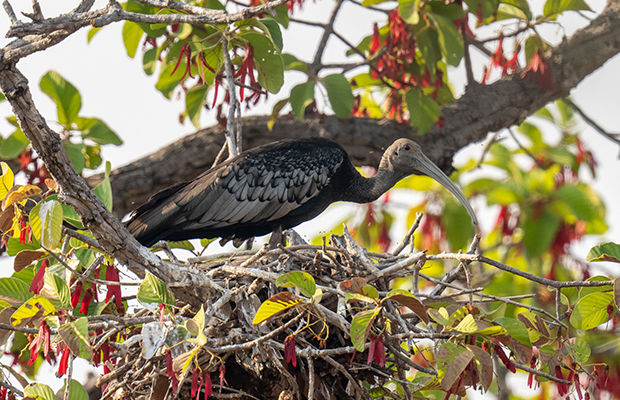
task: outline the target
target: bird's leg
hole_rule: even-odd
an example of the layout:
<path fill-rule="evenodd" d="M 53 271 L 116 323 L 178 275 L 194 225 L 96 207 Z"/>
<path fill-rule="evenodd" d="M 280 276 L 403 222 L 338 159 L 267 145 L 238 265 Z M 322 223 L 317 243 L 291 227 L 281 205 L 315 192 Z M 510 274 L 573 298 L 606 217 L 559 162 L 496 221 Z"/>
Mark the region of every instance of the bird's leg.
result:
<path fill-rule="evenodd" d="M 278 244 L 281 244 L 282 246 L 286 246 L 286 239 L 285 235 L 283 235 L 281 226 L 278 226 L 272 233 L 272 234 L 269 241 L 269 245 L 273 248 L 278 248 Z"/>
<path fill-rule="evenodd" d="M 247 239 L 245 243 L 245 250 L 252 250 L 253 245 L 254 241 L 254 239 L 256 238 L 252 237 L 248 239 Z"/>

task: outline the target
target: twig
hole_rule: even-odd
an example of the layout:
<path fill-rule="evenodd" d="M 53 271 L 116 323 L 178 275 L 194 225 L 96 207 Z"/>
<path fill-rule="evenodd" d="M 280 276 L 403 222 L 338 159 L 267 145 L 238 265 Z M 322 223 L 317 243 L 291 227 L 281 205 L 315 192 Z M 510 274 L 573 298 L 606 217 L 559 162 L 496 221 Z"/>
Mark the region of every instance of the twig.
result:
<path fill-rule="evenodd" d="M 484 147 L 482 153 L 476 166 L 476 168 L 481 168 L 481 166 L 484 161 L 484 159 L 491 146 L 495 143 L 499 133 L 497 130 L 496 132 L 494 132 L 490 139 L 484 144 Z"/>
<path fill-rule="evenodd" d="M 431 368 L 426 368 L 414 362 L 407 356 L 403 354 L 400 350 L 401 349 L 396 347 L 386 342 L 386 346 L 394 355 L 407 364 L 417 370 L 428 374 L 437 376 L 437 371 Z"/>
<path fill-rule="evenodd" d="M 19 389 L 11 385 L 11 384 L 4 380 L 0 380 L 0 386 L 1 386 L 7 389 L 17 395 L 23 398 L 24 397 L 25 397 L 23 392 Z"/>
<path fill-rule="evenodd" d="M 88 236 L 65 227 L 62 228 L 62 233 L 63 233 L 72 238 L 74 238 L 83 242 L 89 246 L 94 248 L 101 249 L 101 247 L 96 239 L 94 239 Z"/>
<path fill-rule="evenodd" d="M 226 140 L 223 145 L 215 158 L 215 159 L 211 167 L 212 168 L 219 164 L 223 160 L 225 152 L 227 151 L 228 147 L 228 143 Z"/>
<path fill-rule="evenodd" d="M 308 363 L 308 386 L 309 386 L 308 390 L 307 399 L 310 400 L 314 400 L 314 392 L 315 380 L 314 365 L 314 361 L 312 357 L 308 356 L 306 359 Z"/>
<path fill-rule="evenodd" d="M 225 33 L 222 37 L 224 57 L 225 59 L 225 64 L 226 78 L 228 81 L 229 107 L 225 133 L 228 150 L 228 159 L 235 157 L 239 154 L 235 137 L 234 127 L 234 123 L 237 100 L 236 93 L 236 89 L 232 64 L 228 48 L 228 39 Z"/>
<path fill-rule="evenodd" d="M 41 248 L 49 254 L 67 269 L 75 275 L 78 280 L 93 283 L 103 284 L 111 286 L 140 286 L 141 282 L 130 281 L 122 282 L 104 280 L 91 278 L 80 273 L 76 270 L 70 266 L 59 256 L 51 250 L 41 245 Z"/>
<path fill-rule="evenodd" d="M 518 363 L 513 360 L 510 361 L 515 365 L 515 367 L 529 373 L 540 376 L 552 381 L 563 384 L 572 386 L 573 382 L 566 380 L 558 378 L 550 374 L 540 371 Z"/>
<path fill-rule="evenodd" d="M 610 133 L 601 127 L 597 122 L 592 119 L 578 106 L 570 99 L 566 97 L 562 99 L 562 100 L 577 112 L 584 121 L 598 132 L 607 138 L 615 143 L 620 145 L 620 134 L 614 133 Z"/>
<path fill-rule="evenodd" d="M 247 260 L 240 265 L 241 268 L 245 268 L 259 260 L 264 255 L 270 250 L 270 246 L 269 243 L 265 243 L 262 248 Z"/>
<path fill-rule="evenodd" d="M 466 31 L 467 17 L 461 23 L 460 29 L 461 37 L 463 38 L 464 50 L 464 57 L 466 72 L 467 81 L 467 85 L 473 85 L 477 83 L 474 78 L 469 47 L 468 35 L 467 35 Z"/>
<path fill-rule="evenodd" d="M 416 213 L 416 219 L 405 236 L 402 241 L 392 253 L 393 256 L 398 256 L 409 243 L 410 243 L 412 236 L 419 226 L 422 218 L 424 214 L 422 213 Z"/>
<path fill-rule="evenodd" d="M 69 400 L 70 396 L 70 386 L 72 377 L 73 369 L 74 356 L 71 351 L 69 353 L 69 357 L 67 371 L 66 383 L 65 390 L 63 396 L 63 400 Z"/>
<path fill-rule="evenodd" d="M 17 18 L 15 13 L 11 5 L 8 0 L 4 0 L 3 5 L 4 8 L 11 22 L 11 26 L 16 25 L 23 24 Z"/>
<path fill-rule="evenodd" d="M 332 11 L 330 15 L 329 21 L 323 26 L 324 31 L 319 41 L 313 62 L 310 65 L 308 69 L 309 77 L 314 78 L 318 72 L 317 67 L 319 66 L 329 38 L 334 30 L 334 24 L 337 16 L 344 1 L 345 0 L 337 0 Z"/>
<path fill-rule="evenodd" d="M 520 149 L 534 161 L 539 168 L 545 170 L 546 168 L 531 152 L 520 143 L 513 131 L 511 127 L 508 127 L 507 130 L 513 139 Z"/>

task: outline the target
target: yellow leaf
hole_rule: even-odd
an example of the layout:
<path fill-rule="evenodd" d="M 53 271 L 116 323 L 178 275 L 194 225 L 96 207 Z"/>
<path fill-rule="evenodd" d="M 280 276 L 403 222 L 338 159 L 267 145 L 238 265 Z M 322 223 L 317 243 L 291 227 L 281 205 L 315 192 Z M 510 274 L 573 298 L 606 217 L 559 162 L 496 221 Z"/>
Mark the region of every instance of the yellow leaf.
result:
<path fill-rule="evenodd" d="M 4 199 L 7 194 L 14 184 L 14 175 L 12 171 L 9 167 L 5 162 L 0 162 L 0 168 L 2 173 L 0 176 L 0 199 Z"/>
<path fill-rule="evenodd" d="M 2 202 L 2 210 L 6 210 L 7 207 L 16 202 L 41 194 L 42 190 L 38 186 L 32 185 L 14 185 L 9 191 L 6 195 Z"/>
<path fill-rule="evenodd" d="M 294 298 L 292 292 L 281 292 L 270 298 L 261 305 L 257 311 L 252 324 L 255 326 L 274 317 L 277 314 L 285 310 L 298 304 L 304 300 L 300 298 Z"/>
<path fill-rule="evenodd" d="M 32 318 L 45 316 L 56 311 L 55 308 L 49 300 L 42 296 L 37 295 L 37 296 L 31 298 L 23 304 L 15 311 L 11 317 L 11 323 L 13 326 L 20 327 L 24 325 L 32 319 Z"/>

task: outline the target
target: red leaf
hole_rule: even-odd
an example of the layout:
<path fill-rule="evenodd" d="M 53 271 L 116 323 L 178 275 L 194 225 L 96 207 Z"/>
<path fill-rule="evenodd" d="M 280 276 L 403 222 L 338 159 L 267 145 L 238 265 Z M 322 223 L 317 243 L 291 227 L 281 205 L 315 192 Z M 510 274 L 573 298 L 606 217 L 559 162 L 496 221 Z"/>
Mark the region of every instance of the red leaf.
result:
<path fill-rule="evenodd" d="M 68 366 L 69 357 L 70 351 L 68 347 L 63 342 L 64 348 L 63 353 L 59 364 L 59 368 L 57 374 L 58 377 L 62 376 L 62 375 L 66 374 Z"/>
<path fill-rule="evenodd" d="M 212 384 L 211 380 L 210 373 L 207 369 L 203 373 L 203 377 L 205 384 L 205 399 L 208 399 L 212 394 Z"/>
<path fill-rule="evenodd" d="M 79 302 L 79 301 L 83 287 L 82 281 L 78 281 L 73 292 L 71 299 L 71 305 L 74 309 L 75 308 Z"/>
<path fill-rule="evenodd" d="M 84 294 L 80 308 L 80 312 L 84 314 L 88 314 L 89 308 L 93 295 L 93 290 L 92 288 L 88 288 Z"/>
<path fill-rule="evenodd" d="M 35 294 L 39 294 L 44 285 L 44 278 L 46 269 L 49 265 L 49 260 L 46 259 L 42 261 L 40 269 L 37 272 L 30 286 L 29 290 Z"/>
<path fill-rule="evenodd" d="M 290 362 L 295 368 L 297 365 L 296 351 L 295 344 L 295 340 L 293 335 L 287 336 L 284 342 L 285 352 L 285 358 L 287 362 Z"/>

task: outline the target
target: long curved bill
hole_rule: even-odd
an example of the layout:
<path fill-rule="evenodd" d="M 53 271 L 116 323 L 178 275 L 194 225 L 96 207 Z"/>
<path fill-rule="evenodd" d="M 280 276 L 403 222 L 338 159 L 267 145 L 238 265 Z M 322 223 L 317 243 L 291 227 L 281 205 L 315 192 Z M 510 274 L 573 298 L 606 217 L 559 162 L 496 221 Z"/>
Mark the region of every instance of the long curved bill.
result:
<path fill-rule="evenodd" d="M 474 225 L 478 226 L 478 221 L 474 211 L 467 199 L 459 188 L 459 187 L 455 185 L 447 175 L 442 171 L 431 161 L 424 154 L 420 154 L 419 163 L 416 167 L 420 172 L 434 179 L 452 193 L 460 202 L 464 206 L 468 212 Z"/>

